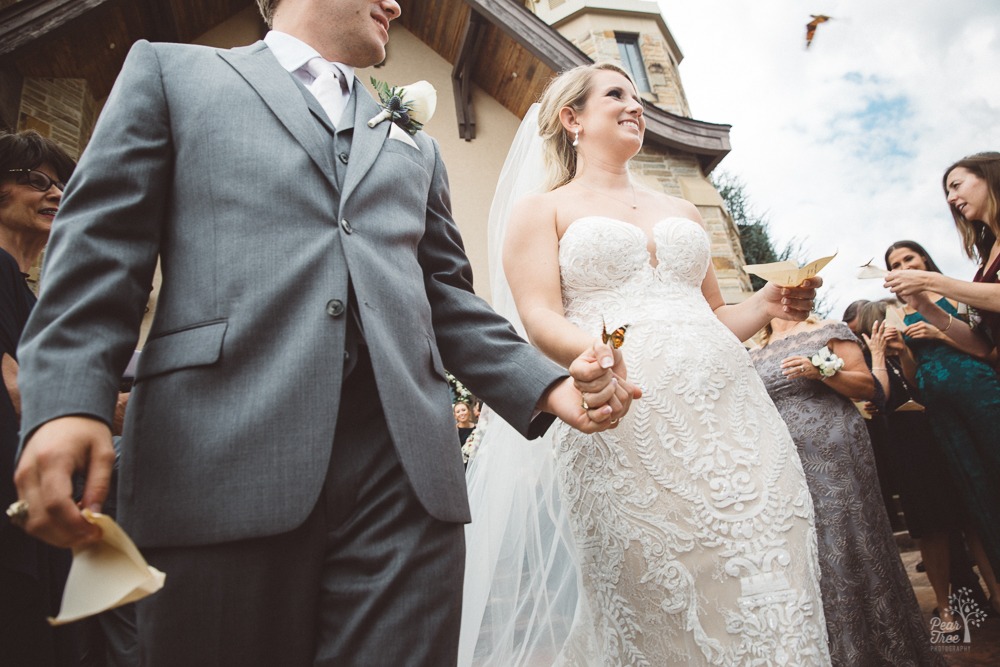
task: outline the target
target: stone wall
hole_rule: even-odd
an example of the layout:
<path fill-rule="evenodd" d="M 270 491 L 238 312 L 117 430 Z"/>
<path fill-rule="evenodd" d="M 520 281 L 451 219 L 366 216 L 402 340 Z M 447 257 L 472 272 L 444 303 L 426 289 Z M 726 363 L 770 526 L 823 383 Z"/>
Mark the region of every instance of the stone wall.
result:
<path fill-rule="evenodd" d="M 745 262 L 736 227 L 725 208 L 723 201 L 717 190 L 704 175 L 698 162 L 692 155 L 664 150 L 657 147 L 644 147 L 629 165 L 636 181 L 652 189 L 685 199 L 697 206 L 710 237 L 713 265 L 726 303 L 735 303 L 744 300 L 752 291 L 749 279 L 740 268 Z"/>
<path fill-rule="evenodd" d="M 85 80 L 75 79 L 25 78 L 23 86 L 18 124 L 18 130 L 33 129 L 56 142 L 74 157 L 78 159 L 89 140 L 98 109 Z"/>

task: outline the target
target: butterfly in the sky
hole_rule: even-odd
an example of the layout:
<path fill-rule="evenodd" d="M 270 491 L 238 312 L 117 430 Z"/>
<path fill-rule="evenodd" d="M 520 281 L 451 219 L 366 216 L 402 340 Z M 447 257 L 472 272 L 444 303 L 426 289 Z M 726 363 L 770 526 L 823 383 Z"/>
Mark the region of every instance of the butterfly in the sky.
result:
<path fill-rule="evenodd" d="M 619 348 L 623 345 L 626 331 L 629 326 L 628 324 L 621 326 L 609 333 L 607 331 L 606 323 L 602 320 L 602 342 L 607 343 L 610 341 L 611 346 L 615 349 Z"/>
<path fill-rule="evenodd" d="M 812 19 L 809 23 L 806 24 L 806 46 L 809 47 L 815 35 L 817 28 L 820 24 L 830 20 L 831 17 L 824 15 L 810 15 Z"/>

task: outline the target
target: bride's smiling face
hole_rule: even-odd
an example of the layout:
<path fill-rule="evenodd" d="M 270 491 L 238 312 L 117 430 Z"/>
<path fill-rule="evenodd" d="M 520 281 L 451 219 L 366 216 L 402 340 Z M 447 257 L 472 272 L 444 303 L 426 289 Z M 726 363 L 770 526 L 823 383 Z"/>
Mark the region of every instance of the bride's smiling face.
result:
<path fill-rule="evenodd" d="M 592 76 L 591 87 L 582 112 L 577 115 L 577 120 L 581 129 L 580 140 L 580 148 L 586 148 L 584 144 L 597 145 L 610 145 L 633 144 L 636 153 L 641 146 L 645 129 L 645 122 L 642 103 L 630 80 L 618 72 L 607 70 L 597 70 Z"/>

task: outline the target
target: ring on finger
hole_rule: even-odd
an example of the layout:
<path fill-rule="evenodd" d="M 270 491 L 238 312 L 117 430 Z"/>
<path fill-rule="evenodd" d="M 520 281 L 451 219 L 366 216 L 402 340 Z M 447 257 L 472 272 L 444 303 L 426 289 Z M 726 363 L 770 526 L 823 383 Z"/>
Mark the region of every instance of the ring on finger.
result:
<path fill-rule="evenodd" d="M 28 515 L 28 504 L 24 499 L 19 499 L 10 504 L 6 511 L 11 523 L 19 528 L 23 528 L 27 521 Z"/>
<path fill-rule="evenodd" d="M 587 410 L 591 409 L 587 402 L 584 394 L 581 391 L 581 405 L 582 409 Z"/>

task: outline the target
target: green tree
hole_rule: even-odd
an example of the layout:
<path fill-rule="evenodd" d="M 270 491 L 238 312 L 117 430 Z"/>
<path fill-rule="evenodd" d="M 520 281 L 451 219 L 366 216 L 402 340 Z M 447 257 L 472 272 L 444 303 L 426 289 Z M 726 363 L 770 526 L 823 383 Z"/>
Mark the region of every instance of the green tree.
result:
<path fill-rule="evenodd" d="M 745 182 L 736 175 L 724 171 L 712 175 L 712 181 L 719 192 L 737 228 L 746 264 L 760 264 L 788 260 L 793 260 L 801 265 L 801 243 L 793 238 L 780 251 L 775 247 L 766 213 L 759 213 L 750 199 Z M 829 310 L 822 293 L 816 300 L 815 311 L 822 316 Z M 750 278 L 753 291 L 761 289 L 766 283 L 759 277 L 751 274 Z"/>
<path fill-rule="evenodd" d="M 749 198 L 744 181 L 737 176 L 726 172 L 721 172 L 713 175 L 712 180 L 719 192 L 739 232 L 742 249 L 747 264 L 760 264 L 781 261 L 790 257 L 792 253 L 791 244 L 787 245 L 781 252 L 777 252 L 770 234 L 769 224 L 766 214 L 758 213 Z M 765 281 L 755 275 L 750 276 L 753 291 L 757 291 L 764 286 Z"/>

